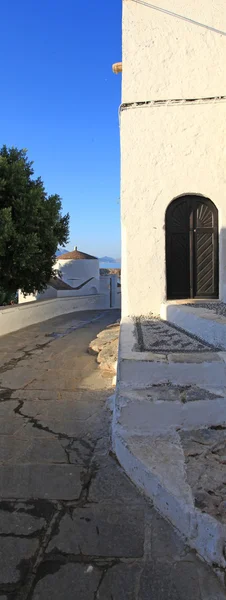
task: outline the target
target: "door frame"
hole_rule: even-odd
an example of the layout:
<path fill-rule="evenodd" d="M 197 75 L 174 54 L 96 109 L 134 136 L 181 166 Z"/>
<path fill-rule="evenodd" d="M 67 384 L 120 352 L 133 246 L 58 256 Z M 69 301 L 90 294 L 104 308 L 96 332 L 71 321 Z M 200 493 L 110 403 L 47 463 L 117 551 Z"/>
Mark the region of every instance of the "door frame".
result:
<path fill-rule="evenodd" d="M 166 240 L 165 245 L 166 286 L 167 296 L 169 300 L 184 299 L 171 295 L 169 298 L 168 291 L 168 263 L 170 255 L 169 246 L 170 237 L 168 234 L 168 227 L 170 210 L 173 206 L 182 201 L 187 201 L 189 215 L 188 224 L 188 242 L 189 264 L 189 286 L 190 294 L 188 298 L 193 299 L 208 298 L 219 299 L 219 228 L 218 209 L 212 200 L 200 194 L 190 193 L 181 195 L 172 200 L 170 204 L 167 207 L 165 215 L 165 236 Z M 208 228 L 197 227 L 197 223 L 195 221 L 195 201 L 199 200 L 213 211 L 214 219 L 214 226 L 208 229 L 213 230 L 214 240 L 214 289 L 216 290 L 213 294 L 203 295 L 199 295 L 196 293 L 197 281 L 195 278 L 195 273 L 197 262 L 197 228 L 199 231 L 203 228 L 203 232 L 207 232 Z"/>

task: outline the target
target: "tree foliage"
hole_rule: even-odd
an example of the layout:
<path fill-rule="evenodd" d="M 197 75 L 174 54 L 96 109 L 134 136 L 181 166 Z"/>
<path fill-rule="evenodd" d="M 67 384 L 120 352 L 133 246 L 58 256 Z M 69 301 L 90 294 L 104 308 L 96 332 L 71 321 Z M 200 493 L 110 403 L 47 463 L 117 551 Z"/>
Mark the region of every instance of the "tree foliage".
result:
<path fill-rule="evenodd" d="M 69 214 L 62 216 L 62 206 L 59 194 L 47 195 L 41 178 L 35 179 L 32 164 L 27 157 L 27 151 L 14 148 L 8 148 L 4 145 L 0 151 L 0 287 L 8 292 L 14 293 L 19 288 L 25 293 L 32 293 L 36 290 L 43 291 L 54 272 L 55 255 L 58 245 L 65 246 L 68 240 L 69 228 Z"/>

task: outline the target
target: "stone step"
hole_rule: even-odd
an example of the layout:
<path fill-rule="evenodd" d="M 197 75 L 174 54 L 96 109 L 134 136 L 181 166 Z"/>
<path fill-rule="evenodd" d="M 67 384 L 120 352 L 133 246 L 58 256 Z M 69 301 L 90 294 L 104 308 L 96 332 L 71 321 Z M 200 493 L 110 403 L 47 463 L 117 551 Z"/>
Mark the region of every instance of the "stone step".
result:
<path fill-rule="evenodd" d="M 145 399 L 135 399 L 132 395 L 129 397 L 118 395 L 116 404 L 118 412 L 117 421 L 117 427 L 126 433 L 139 435 L 156 434 L 164 434 L 171 429 L 189 429 L 221 426 L 226 428 L 226 397 L 217 397 L 213 400 L 208 400 L 189 401 L 185 403 L 178 401 L 153 401 L 149 398 Z"/>
<path fill-rule="evenodd" d="M 210 385 L 215 381 L 220 386 L 226 386 L 226 352 L 218 351 L 208 343 L 201 342 L 197 337 L 180 330 L 161 320 L 153 317 L 149 319 L 136 321 L 128 317 L 122 320 L 121 326 L 119 351 L 118 380 L 124 384 L 135 387 L 142 387 L 146 385 L 171 382 L 177 384 L 202 384 Z"/>
<path fill-rule="evenodd" d="M 212 347 L 198 338 L 154 317 L 134 320 L 130 318 L 123 319 L 121 327 L 116 394 L 114 406 L 112 435 L 114 451 L 127 474 L 134 482 L 154 503 L 156 507 L 181 533 L 192 548 L 214 568 L 215 572 L 223 578 L 226 565 L 226 366 L 226 353 Z"/>
<path fill-rule="evenodd" d="M 223 353 L 199 353 L 195 354 L 189 353 L 175 353 L 158 360 L 158 356 L 148 358 L 143 356 L 143 353 L 134 352 L 134 357 L 128 359 L 119 357 L 119 379 L 125 384 L 131 385 L 135 387 L 142 387 L 154 384 L 171 382 L 177 384 L 203 384 L 210 385 L 215 381 L 221 386 L 226 386 L 226 364 L 224 358 Z"/>
<path fill-rule="evenodd" d="M 161 436 L 150 435 L 146 434 L 142 436 L 121 434 L 118 430 L 114 436 L 114 449 L 120 462 L 127 474 L 134 482 L 153 502 L 155 506 L 161 513 L 166 518 L 173 524 L 184 537 L 187 543 L 198 552 L 198 554 L 212 566 L 220 577 L 226 566 L 225 553 L 226 527 L 225 523 L 210 514 L 199 509 L 196 504 L 192 489 L 187 480 L 186 473 L 185 457 L 179 434 L 175 431 Z"/>

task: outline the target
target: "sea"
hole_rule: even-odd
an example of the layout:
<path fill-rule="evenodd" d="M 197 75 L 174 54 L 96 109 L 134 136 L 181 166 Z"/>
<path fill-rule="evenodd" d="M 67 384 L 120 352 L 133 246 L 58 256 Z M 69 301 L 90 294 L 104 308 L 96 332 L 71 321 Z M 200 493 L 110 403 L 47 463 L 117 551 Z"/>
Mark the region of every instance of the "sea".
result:
<path fill-rule="evenodd" d="M 119 262 L 100 262 L 100 268 L 107 269 L 121 269 L 121 263 Z"/>

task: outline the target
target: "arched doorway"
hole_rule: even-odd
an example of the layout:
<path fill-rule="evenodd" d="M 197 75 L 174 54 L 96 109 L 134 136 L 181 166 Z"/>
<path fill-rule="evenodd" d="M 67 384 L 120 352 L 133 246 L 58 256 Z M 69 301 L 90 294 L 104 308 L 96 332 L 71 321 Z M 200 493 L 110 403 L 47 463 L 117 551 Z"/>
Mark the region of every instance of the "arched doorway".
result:
<path fill-rule="evenodd" d="M 167 280 L 167 299 L 200 298 L 218 298 L 218 210 L 211 200 L 198 195 L 185 195 L 173 201 L 168 207 L 166 214 L 166 258 Z"/>

